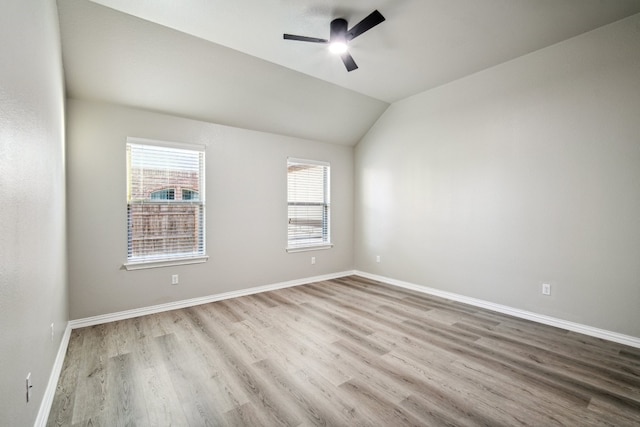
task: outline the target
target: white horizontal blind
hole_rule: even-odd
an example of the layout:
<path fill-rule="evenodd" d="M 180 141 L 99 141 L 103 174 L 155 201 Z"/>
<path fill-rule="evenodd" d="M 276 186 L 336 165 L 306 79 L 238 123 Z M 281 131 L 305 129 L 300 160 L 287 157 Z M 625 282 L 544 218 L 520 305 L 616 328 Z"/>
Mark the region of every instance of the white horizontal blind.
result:
<path fill-rule="evenodd" d="M 288 249 L 294 249 L 330 245 L 330 163 L 289 158 L 287 162 L 288 200 Z"/>
<path fill-rule="evenodd" d="M 205 255 L 205 190 L 204 186 L 205 164 L 205 152 L 200 149 L 188 149 L 128 142 L 127 147 L 127 204 L 128 226 L 128 253 L 127 258 L 129 263 L 139 263 L 183 259 Z"/>

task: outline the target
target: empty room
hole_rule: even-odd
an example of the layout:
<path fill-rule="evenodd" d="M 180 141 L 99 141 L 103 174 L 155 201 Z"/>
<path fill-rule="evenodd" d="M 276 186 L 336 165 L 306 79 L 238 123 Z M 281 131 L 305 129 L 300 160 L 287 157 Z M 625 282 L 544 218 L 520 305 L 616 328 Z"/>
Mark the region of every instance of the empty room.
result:
<path fill-rule="evenodd" d="M 0 4 L 0 397 L 0 426 L 514 426 L 640 426 L 640 0 L 182 0 L 3 0 Z"/>

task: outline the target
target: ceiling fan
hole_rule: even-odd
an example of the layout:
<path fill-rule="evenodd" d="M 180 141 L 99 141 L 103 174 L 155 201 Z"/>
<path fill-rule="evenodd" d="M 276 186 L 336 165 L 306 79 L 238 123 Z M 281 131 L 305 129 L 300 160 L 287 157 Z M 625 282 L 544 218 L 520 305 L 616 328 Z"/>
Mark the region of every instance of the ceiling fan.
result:
<path fill-rule="evenodd" d="M 346 68 L 349 72 L 359 68 L 348 51 L 347 43 L 386 20 L 378 10 L 374 10 L 371 14 L 355 25 L 347 31 L 348 23 L 345 19 L 339 18 L 333 20 L 330 24 L 330 40 L 319 38 L 287 34 L 283 34 L 283 38 L 287 40 L 292 40 L 328 44 L 331 51 L 340 55 Z"/>

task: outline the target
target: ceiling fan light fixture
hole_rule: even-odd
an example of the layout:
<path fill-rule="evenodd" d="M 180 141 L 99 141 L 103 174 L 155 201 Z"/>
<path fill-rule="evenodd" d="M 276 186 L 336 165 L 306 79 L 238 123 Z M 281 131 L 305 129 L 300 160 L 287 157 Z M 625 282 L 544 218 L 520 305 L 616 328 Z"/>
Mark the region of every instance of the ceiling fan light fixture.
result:
<path fill-rule="evenodd" d="M 342 54 L 346 52 L 347 52 L 348 48 L 347 44 L 345 42 L 341 41 L 338 41 L 330 43 L 329 48 L 330 52 L 336 54 Z"/>
<path fill-rule="evenodd" d="M 330 26 L 330 36 L 328 40 L 322 38 L 303 36 L 285 33 L 282 37 L 286 40 L 293 40 L 307 42 L 327 44 L 328 42 L 330 52 L 340 56 L 348 72 L 355 71 L 358 67 L 354 59 L 348 51 L 347 43 L 386 20 L 378 10 L 374 10 L 373 12 L 348 30 L 348 22 L 342 18 L 337 18 L 331 21 Z"/>

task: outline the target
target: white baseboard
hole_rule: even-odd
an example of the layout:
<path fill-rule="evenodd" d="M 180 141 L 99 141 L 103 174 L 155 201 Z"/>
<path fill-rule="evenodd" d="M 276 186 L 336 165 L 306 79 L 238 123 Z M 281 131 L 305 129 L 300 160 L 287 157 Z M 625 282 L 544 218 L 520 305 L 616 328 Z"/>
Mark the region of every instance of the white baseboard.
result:
<path fill-rule="evenodd" d="M 152 314 L 204 304 L 217 301 L 249 295 L 284 288 L 302 285 L 320 281 L 333 279 L 354 274 L 352 271 L 341 272 L 278 283 L 223 293 L 162 304 L 124 311 L 85 318 L 73 320 L 69 322 L 72 329 L 85 327 Z"/>
<path fill-rule="evenodd" d="M 354 274 L 373 280 L 431 295 L 440 297 L 505 314 L 524 319 L 595 337 L 638 348 L 640 348 L 640 338 L 622 334 L 589 326 L 523 310 L 482 300 L 419 285 L 356 270 Z"/>
<path fill-rule="evenodd" d="M 46 426 L 53 401 L 58 381 L 61 373 L 69 342 L 72 328 L 70 327 L 69 323 L 67 323 L 53 366 L 36 419 L 33 427 L 44 427 Z"/>

